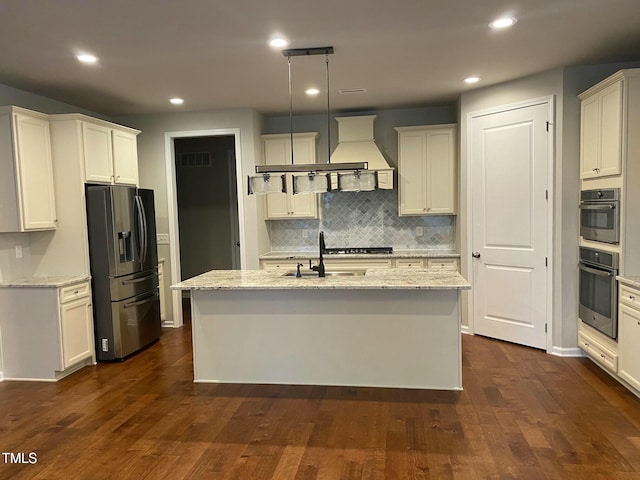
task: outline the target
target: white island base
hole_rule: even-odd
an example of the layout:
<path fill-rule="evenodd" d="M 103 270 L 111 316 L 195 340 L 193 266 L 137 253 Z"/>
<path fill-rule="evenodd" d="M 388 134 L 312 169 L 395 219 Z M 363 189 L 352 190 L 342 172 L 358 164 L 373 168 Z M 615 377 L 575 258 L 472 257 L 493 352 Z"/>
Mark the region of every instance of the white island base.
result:
<path fill-rule="evenodd" d="M 256 383 L 334 385 L 460 390 L 462 386 L 461 371 L 461 339 L 458 289 L 355 290 L 351 289 L 213 290 L 192 289 L 191 294 L 195 382 Z"/>

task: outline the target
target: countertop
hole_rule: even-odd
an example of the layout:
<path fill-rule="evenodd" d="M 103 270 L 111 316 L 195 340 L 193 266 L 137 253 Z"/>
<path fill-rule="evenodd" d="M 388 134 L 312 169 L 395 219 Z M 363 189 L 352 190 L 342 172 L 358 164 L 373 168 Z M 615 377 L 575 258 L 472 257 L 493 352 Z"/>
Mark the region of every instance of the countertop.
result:
<path fill-rule="evenodd" d="M 58 288 L 90 280 L 90 276 L 45 276 L 29 277 L 5 281 L 0 282 L 0 288 Z"/>
<path fill-rule="evenodd" d="M 635 288 L 640 289 L 640 276 L 631 276 L 627 277 L 621 276 L 617 276 L 616 278 L 619 282 L 632 287 Z"/>
<path fill-rule="evenodd" d="M 417 258 L 415 257 L 430 258 L 434 257 L 441 258 L 459 258 L 460 254 L 453 250 L 431 250 L 395 250 L 389 254 L 325 254 L 324 258 L 328 260 L 333 258 L 338 259 L 344 259 L 363 258 L 367 259 L 382 258 Z M 260 260 L 279 259 L 306 259 L 318 257 L 318 250 L 312 251 L 295 251 L 271 252 L 260 256 Z"/>
<path fill-rule="evenodd" d="M 171 286 L 175 290 L 282 290 L 305 289 L 321 289 L 360 290 L 381 289 L 404 290 L 408 289 L 431 290 L 467 290 L 471 288 L 470 284 L 456 271 L 435 271 L 423 269 L 373 269 L 367 271 L 366 275 L 358 276 L 329 276 L 322 278 L 315 276 L 307 276 L 299 279 L 294 276 L 283 276 L 287 272 L 272 270 L 213 270 Z"/>

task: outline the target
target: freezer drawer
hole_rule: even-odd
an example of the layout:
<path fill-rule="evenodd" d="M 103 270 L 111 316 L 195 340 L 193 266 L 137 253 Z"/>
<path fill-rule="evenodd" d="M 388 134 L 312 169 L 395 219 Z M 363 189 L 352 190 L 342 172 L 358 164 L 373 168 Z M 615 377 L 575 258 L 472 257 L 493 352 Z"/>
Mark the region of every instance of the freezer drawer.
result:
<path fill-rule="evenodd" d="M 112 302 L 113 335 L 97 339 L 97 360 L 110 360 L 121 359 L 148 345 L 160 337 L 161 332 L 159 296 L 157 287 L 154 291 L 118 302 Z"/>
<path fill-rule="evenodd" d="M 158 286 L 158 282 L 157 269 L 155 269 L 114 278 L 110 278 L 111 301 L 119 301 L 130 298 L 134 296 L 143 294 L 145 292 L 155 291 Z"/>

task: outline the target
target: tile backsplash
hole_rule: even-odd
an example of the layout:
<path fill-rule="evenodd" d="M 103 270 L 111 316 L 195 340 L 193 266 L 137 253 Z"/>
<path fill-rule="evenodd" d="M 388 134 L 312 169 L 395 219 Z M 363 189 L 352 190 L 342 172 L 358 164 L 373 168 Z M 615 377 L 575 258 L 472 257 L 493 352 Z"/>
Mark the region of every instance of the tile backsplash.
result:
<path fill-rule="evenodd" d="M 269 222 L 272 251 L 315 251 L 318 246 L 318 231 L 324 231 L 327 247 L 370 247 L 390 246 L 397 250 L 410 249 L 455 249 L 455 216 L 420 216 L 398 217 L 397 190 L 379 190 L 370 192 L 336 192 L 321 194 L 320 199 L 319 219 L 303 220 L 274 220 Z M 421 226 L 422 235 L 418 235 Z"/>

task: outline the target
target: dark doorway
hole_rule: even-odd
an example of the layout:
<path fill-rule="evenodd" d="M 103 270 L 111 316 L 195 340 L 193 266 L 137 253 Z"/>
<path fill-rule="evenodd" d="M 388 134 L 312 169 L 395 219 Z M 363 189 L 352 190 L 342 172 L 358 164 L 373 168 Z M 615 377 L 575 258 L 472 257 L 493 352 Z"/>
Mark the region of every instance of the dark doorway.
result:
<path fill-rule="evenodd" d="M 181 280 L 187 279 L 210 270 L 227 270 L 240 268 L 239 253 L 239 234 L 235 153 L 235 137 L 231 135 L 219 136 L 174 138 L 179 232 L 180 246 Z"/>

